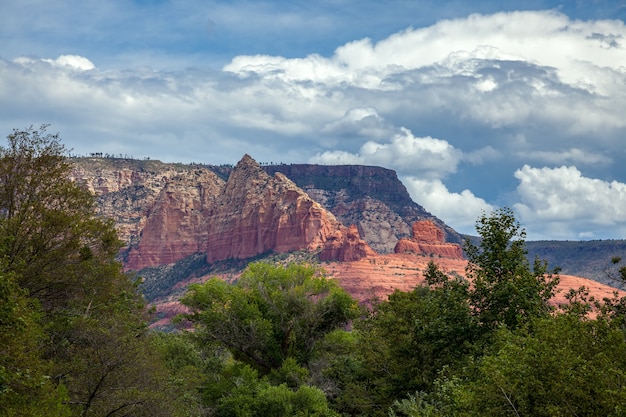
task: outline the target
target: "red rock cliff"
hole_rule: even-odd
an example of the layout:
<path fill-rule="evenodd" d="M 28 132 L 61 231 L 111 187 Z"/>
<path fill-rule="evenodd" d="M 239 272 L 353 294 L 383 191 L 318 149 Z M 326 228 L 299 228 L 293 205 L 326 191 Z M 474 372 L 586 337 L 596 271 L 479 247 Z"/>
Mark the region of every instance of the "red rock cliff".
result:
<path fill-rule="evenodd" d="M 446 243 L 443 231 L 432 222 L 427 220 L 415 222 L 412 227 L 412 239 L 400 239 L 396 245 L 394 251 L 396 253 L 414 253 L 424 255 L 435 255 L 446 258 L 463 259 L 463 254 L 460 245 L 453 243 Z"/>
<path fill-rule="evenodd" d="M 147 214 L 145 224 L 138 244 L 131 247 L 128 253 L 125 265 L 127 269 L 138 270 L 147 267 L 173 263 L 183 258 L 205 250 L 207 239 L 207 216 L 217 199 L 223 186 L 223 182 L 212 172 L 205 170 L 196 170 L 177 175 L 166 180 L 165 185 Z"/>
<path fill-rule="evenodd" d="M 98 196 L 99 206 L 102 214 L 115 220 L 120 236 L 127 245 L 123 251 L 124 262 L 127 269 L 135 270 L 173 263 L 193 254 L 206 252 L 208 263 L 233 258 L 243 259 L 271 251 L 280 253 L 298 250 L 319 250 L 325 260 L 352 261 L 374 253 L 361 238 L 356 228 L 346 228 L 328 211 L 281 173 L 269 175 L 247 154 L 231 172 L 227 182 L 205 167 L 158 163 L 153 161 L 130 161 L 93 159 L 78 161 L 72 178 L 84 184 Z"/>
<path fill-rule="evenodd" d="M 232 258 L 245 259 L 268 251 L 285 252 L 304 249 L 309 250 L 323 249 L 329 246 L 345 246 L 343 251 L 334 251 L 335 260 L 359 259 L 364 256 L 351 249 L 358 246 L 340 237 L 348 234 L 347 228 L 337 221 L 333 215 L 312 199 L 283 174 L 277 173 L 273 176 L 268 175 L 251 157 L 245 155 L 232 172 L 210 215 L 206 250 L 208 262 Z"/>

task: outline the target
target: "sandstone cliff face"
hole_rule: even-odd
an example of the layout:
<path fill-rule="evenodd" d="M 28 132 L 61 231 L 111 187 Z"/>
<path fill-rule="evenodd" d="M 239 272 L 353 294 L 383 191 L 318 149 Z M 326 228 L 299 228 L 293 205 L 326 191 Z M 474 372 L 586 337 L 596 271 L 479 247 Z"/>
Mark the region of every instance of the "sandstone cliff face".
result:
<path fill-rule="evenodd" d="M 356 260 L 375 252 L 359 237 L 358 229 L 346 227 L 283 174 L 269 175 L 247 154 L 230 173 L 226 183 L 208 168 L 166 164 L 145 166 L 141 161 L 128 161 L 129 166 L 119 166 L 122 162 L 114 160 L 118 166 L 107 166 L 107 161 L 95 160 L 96 170 L 86 161 L 78 161 L 72 178 L 84 184 L 97 195 L 101 213 L 115 220 L 120 236 L 127 245 L 122 254 L 126 268 L 136 270 L 172 263 L 196 253 L 206 253 L 208 263 L 231 258 L 244 259 L 267 252 L 286 252 L 299 250 L 320 251 L 324 259 L 343 261 Z"/>
<path fill-rule="evenodd" d="M 128 269 L 139 270 L 145 267 L 173 263 L 183 258 L 205 250 L 207 242 L 207 217 L 215 204 L 223 186 L 223 182 L 213 173 L 207 170 L 199 169 L 188 172 L 181 173 L 168 179 L 147 214 L 141 234 L 141 239 L 129 249 L 125 264 Z"/>
<path fill-rule="evenodd" d="M 270 176 L 251 158 L 246 155 L 233 170 L 210 216 L 211 227 L 208 233 L 207 256 L 208 262 L 232 258 L 245 259 L 269 251 L 286 252 L 304 249 L 312 251 L 324 248 L 328 245 L 337 245 L 338 236 L 348 235 L 346 229 L 333 215 L 312 199 L 289 179 L 280 173 Z M 347 247 L 340 251 L 334 252 L 336 260 L 344 261 L 350 258 L 360 259 L 359 254 L 354 253 L 358 245 L 353 245 L 352 241 L 342 240 Z"/>
<path fill-rule="evenodd" d="M 356 225 L 352 225 L 348 228 L 343 227 L 333 233 L 326 236 L 327 239 L 319 256 L 321 261 L 333 261 L 350 262 L 359 260 L 369 256 L 374 256 L 378 254 L 360 237 L 359 231 Z"/>
<path fill-rule="evenodd" d="M 446 258 L 459 259 L 463 259 L 463 253 L 460 245 L 453 243 L 445 243 L 444 233 L 434 222 L 427 220 L 414 222 L 412 229 L 412 239 L 400 239 L 397 243 L 394 249 L 394 253 L 414 253 L 420 255 L 433 255 Z"/>
<path fill-rule="evenodd" d="M 333 213 L 340 222 L 346 225 L 356 224 L 363 239 L 378 253 L 392 253 L 398 241 L 403 238 L 411 238 L 412 223 L 421 220 L 430 220 L 443 230 L 445 240 L 454 243 L 462 243 L 462 238 L 458 233 L 413 201 L 394 171 L 379 167 L 350 165 L 330 166 L 300 164 L 276 165 L 262 167 L 269 173 L 280 172 L 284 174 L 328 210 Z"/>
<path fill-rule="evenodd" d="M 128 247 L 138 244 L 151 212 L 163 189 L 171 178 L 184 174 L 190 171 L 192 167 L 173 164 L 165 164 L 158 161 L 143 161 L 106 158 L 79 158 L 74 160 L 74 167 L 71 178 L 84 186 L 97 196 L 97 205 L 99 213 L 105 217 L 113 219 L 121 239 Z"/>

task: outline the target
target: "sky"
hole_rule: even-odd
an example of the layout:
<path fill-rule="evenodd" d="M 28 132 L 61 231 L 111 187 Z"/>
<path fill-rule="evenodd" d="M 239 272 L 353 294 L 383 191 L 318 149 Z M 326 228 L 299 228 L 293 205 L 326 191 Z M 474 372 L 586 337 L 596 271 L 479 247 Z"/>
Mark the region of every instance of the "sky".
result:
<path fill-rule="evenodd" d="M 373 164 L 395 170 L 414 201 L 462 233 L 475 234 L 475 219 L 500 207 L 512 208 L 530 240 L 626 239 L 626 0 L 517 1 L 323 0 L 319 1 L 103 0 L 23 0 L 0 2 L 0 135 L 4 138 L 15 129 L 50 124 L 48 132 L 58 132 L 64 144 L 77 156 L 96 152 L 185 163 L 235 164 L 247 153 L 260 163 Z"/>

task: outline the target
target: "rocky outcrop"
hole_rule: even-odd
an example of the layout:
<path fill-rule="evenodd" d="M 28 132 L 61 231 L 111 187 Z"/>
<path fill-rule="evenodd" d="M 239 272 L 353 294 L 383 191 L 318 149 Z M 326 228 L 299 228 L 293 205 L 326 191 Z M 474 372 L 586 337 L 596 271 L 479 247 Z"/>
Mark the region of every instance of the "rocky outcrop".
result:
<path fill-rule="evenodd" d="M 397 176 L 395 171 L 380 167 L 353 165 L 337 165 L 333 166 L 301 164 L 262 166 L 270 174 L 277 172 L 283 173 L 324 207 L 335 215 L 338 220 L 345 225 L 356 224 L 363 239 L 378 253 L 393 253 L 395 246 L 401 238 L 411 238 L 411 227 L 414 222 L 422 220 L 430 220 L 444 231 L 445 242 L 462 243 L 463 239 L 459 234 L 412 200 L 407 190 Z"/>
<path fill-rule="evenodd" d="M 207 258 L 208 262 L 232 258 L 244 259 L 269 251 L 281 253 L 305 249 L 310 251 L 323 250 L 330 246 L 367 246 L 362 240 L 356 244 L 353 240 L 339 238 L 350 235 L 345 227 L 328 211 L 312 199 L 283 174 L 268 175 L 250 156 L 246 155 L 233 170 L 210 216 L 209 222 L 211 226 L 208 231 Z M 349 257 L 360 259 L 359 255 L 348 249 L 341 251 L 334 251 L 335 260 L 345 261 Z"/>
<path fill-rule="evenodd" d="M 109 158 L 75 158 L 71 179 L 83 185 L 97 196 L 97 209 L 102 216 L 113 219 L 120 238 L 125 244 L 124 253 L 131 247 L 140 243 L 142 234 L 162 190 L 169 183 L 170 179 L 190 172 L 194 168 L 178 164 L 165 164 L 158 161 L 133 160 Z"/>
<path fill-rule="evenodd" d="M 125 265 L 128 269 L 137 270 L 150 266 L 169 264 L 196 253 L 202 252 L 206 249 L 208 228 L 207 219 L 221 192 L 224 182 L 213 173 L 207 170 L 198 169 L 182 173 L 168 179 L 146 216 L 145 224 L 142 230 L 141 237 L 137 244 L 130 247 L 127 254 Z"/>
<path fill-rule="evenodd" d="M 350 262 L 359 260 L 369 256 L 374 256 L 378 254 L 360 237 L 358 229 L 356 225 L 352 225 L 348 228 L 342 227 L 334 233 L 327 236 L 327 239 L 319 256 L 321 261 L 333 261 Z"/>
<path fill-rule="evenodd" d="M 73 173 L 74 180 L 82 183 L 97 195 L 101 214 L 114 219 L 121 237 L 127 245 L 121 253 L 127 269 L 135 270 L 169 264 L 197 253 L 205 253 L 209 263 L 227 259 L 244 259 L 268 252 L 280 253 L 301 250 L 320 251 L 325 260 L 350 261 L 375 253 L 360 237 L 357 227 L 347 228 L 328 211 L 284 175 L 279 172 L 269 176 L 250 156 L 245 155 L 235 168 L 227 170 L 230 174 L 227 181 L 222 180 L 208 167 L 140 161 L 105 160 L 101 159 L 78 160 Z"/>
<path fill-rule="evenodd" d="M 415 222 L 412 227 L 412 239 L 400 239 L 397 243 L 394 249 L 394 253 L 413 253 L 421 255 L 430 255 L 447 258 L 458 259 L 462 259 L 463 255 L 462 248 L 458 244 L 445 242 L 444 233 L 440 228 L 431 221 L 426 220 Z"/>

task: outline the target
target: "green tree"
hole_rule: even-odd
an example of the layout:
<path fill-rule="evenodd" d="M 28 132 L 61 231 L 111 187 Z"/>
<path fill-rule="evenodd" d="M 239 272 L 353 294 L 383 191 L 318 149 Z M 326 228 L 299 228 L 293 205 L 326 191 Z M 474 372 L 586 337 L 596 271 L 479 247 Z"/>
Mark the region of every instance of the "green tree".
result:
<path fill-rule="evenodd" d="M 200 335 L 210 342 L 217 341 L 229 349 L 235 358 L 250 364 L 264 373 L 280 367 L 285 359 L 292 356 L 300 364 L 307 366 L 318 343 L 328 332 L 345 325 L 359 314 L 357 303 L 336 282 L 328 279 L 316 268 L 304 265 L 292 264 L 285 267 L 261 263 L 250 264 L 235 284 L 229 284 L 215 277 L 204 284 L 192 285 L 181 302 L 193 310 L 186 316 L 195 326 Z"/>
<path fill-rule="evenodd" d="M 69 409 L 66 404 L 67 397 L 63 386 L 56 386 L 50 379 L 51 363 L 41 358 L 40 351 L 45 340 L 37 305 L 26 297 L 26 292 L 17 285 L 11 276 L 0 275 L 0 416 L 69 416 Z"/>
<path fill-rule="evenodd" d="M 481 324 L 487 332 L 501 325 L 514 329 L 526 322 L 531 318 L 545 316 L 551 311 L 549 301 L 554 295 L 559 279 L 548 272 L 546 263 L 535 259 L 532 269 L 526 257 L 525 232 L 520 226 L 510 209 L 504 208 L 495 211 L 490 216 L 484 215 L 477 220 L 476 229 L 481 239 L 479 245 L 474 245 L 468 240 L 465 248 L 469 262 L 465 273 L 472 283 L 470 294 L 470 303 Z"/>
<path fill-rule="evenodd" d="M 360 368 L 357 368 L 357 383 L 346 384 L 338 401 L 345 407 L 359 407 L 343 410 L 352 413 L 364 413 L 368 415 L 385 415 L 395 399 L 402 398 L 417 391 L 430 391 L 438 376 L 446 370 L 450 372 L 463 364 L 467 356 L 473 353 L 473 345 L 478 336 L 477 327 L 468 302 L 469 283 L 460 277 L 452 278 L 441 272 L 434 263 L 430 262 L 425 273 L 426 281 L 424 286 L 420 286 L 409 292 L 394 291 L 386 301 L 380 302 L 366 319 L 355 323 L 358 345 L 355 353 L 359 358 Z"/>
<path fill-rule="evenodd" d="M 214 379 L 217 375 L 211 359 L 202 351 L 194 341 L 194 334 L 190 332 L 153 332 L 151 336 L 151 345 L 155 354 L 163 359 L 168 371 L 161 382 L 167 384 L 169 392 L 173 394 L 168 400 L 175 411 L 174 415 L 182 417 L 195 417 L 203 415 L 203 402 L 202 395 L 203 391 L 208 392 L 218 398 L 225 392 L 210 385 L 207 380 L 209 375 Z M 217 363 L 222 364 L 221 357 Z"/>
<path fill-rule="evenodd" d="M 239 382 L 227 393 L 218 399 L 214 414 L 225 417 L 289 417 L 293 416 L 328 417 L 340 417 L 337 413 L 330 408 L 325 395 L 320 389 L 305 384 L 290 388 L 286 383 L 276 385 L 269 382 L 267 378 L 259 378 L 258 373 L 248 365 L 237 364 L 235 374 Z"/>
<path fill-rule="evenodd" d="M 46 125 L 39 130 L 32 129 L 16 130 L 7 137 L 8 145 L 0 148 L 0 222 L 1 256 L 4 261 L 3 270 L 14 273 L 19 285 L 40 301 L 44 309 L 61 308 L 74 297 L 84 298 L 85 281 L 92 277 L 87 272 L 94 262 L 108 261 L 117 254 L 120 244 L 111 222 L 96 215 L 94 196 L 86 189 L 69 180 L 72 166 L 67 157 L 67 151 L 61 143 L 58 134 L 45 134 Z"/>
<path fill-rule="evenodd" d="M 622 416 L 626 411 L 626 343 L 623 332 L 604 320 L 582 320 L 572 315 L 563 314 L 538 320 L 532 326 L 532 332 L 512 332 L 503 328 L 498 332 L 494 345 L 495 353 L 485 356 L 480 362 L 476 379 L 465 387 L 465 396 L 472 400 L 465 403 L 467 415 L 508 416 L 512 415 L 553 416 Z"/>
<path fill-rule="evenodd" d="M 121 264 L 115 260 L 120 244 L 112 222 L 98 216 L 95 209 L 95 197 L 77 183 L 70 181 L 71 165 L 58 135 L 45 134 L 46 126 L 38 130 L 31 128 L 16 130 L 8 136 L 8 145 L 0 148 L 0 278 L 10 277 L 14 283 L 19 306 L 33 306 L 21 318 L 26 333 L 5 334 L 7 346 L 18 343 L 23 334 L 42 335 L 31 339 L 38 342 L 38 355 L 33 355 L 33 349 L 27 350 L 33 363 L 47 364 L 46 368 L 33 365 L 43 377 L 42 387 L 49 386 L 57 391 L 67 390 L 67 405 L 76 416 L 111 416 L 122 413 L 136 415 L 166 415 L 169 411 L 166 390 L 159 383 L 164 368 L 157 357 L 150 352 L 150 341 L 144 314 L 144 304 L 131 277 L 123 272 Z M 23 358 L 14 350 L 9 352 L 7 363 Z M 29 377 L 22 376 L 19 382 L 28 386 Z"/>
<path fill-rule="evenodd" d="M 445 404 L 455 391 L 450 384 L 441 381 L 458 381 L 474 368 L 473 363 L 488 351 L 495 332 L 502 327 L 510 329 L 522 329 L 535 318 L 548 317 L 551 310 L 549 301 L 559 280 L 548 273 L 546 265 L 536 260 L 532 268 L 527 259 L 524 240 L 525 234 L 509 209 L 503 209 L 477 219 L 477 230 L 481 239 L 478 247 L 468 241 L 466 247 L 469 262 L 466 272 L 467 279 L 445 274 L 432 261 L 424 273 L 425 284 L 408 293 L 396 291 L 385 301 L 376 306 L 369 317 L 355 324 L 359 343 L 355 353 L 359 358 L 351 379 L 344 376 L 350 372 L 349 368 L 335 372 L 344 379 L 342 392 L 336 402 L 340 408 L 358 404 L 358 409 L 341 408 L 351 414 L 385 415 L 395 400 L 406 398 L 396 404 L 395 413 L 408 408 L 436 414 L 443 409 L 436 404 Z M 447 395 L 440 394 L 444 386 Z"/>

